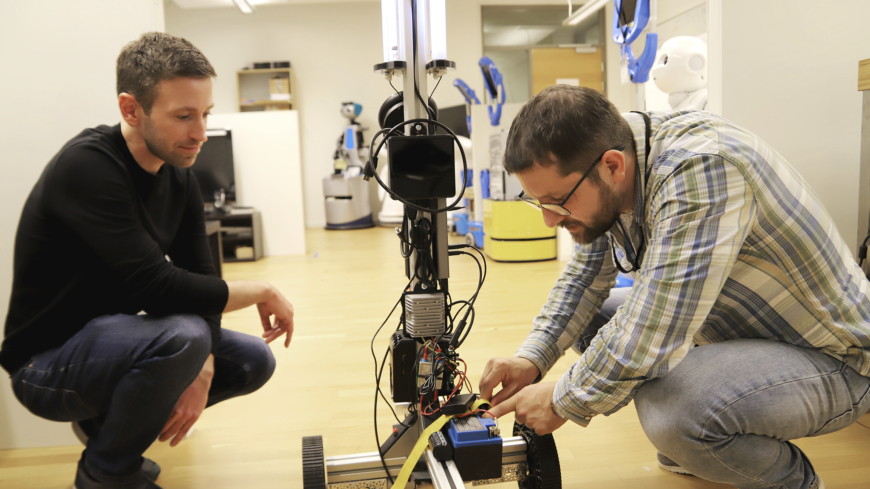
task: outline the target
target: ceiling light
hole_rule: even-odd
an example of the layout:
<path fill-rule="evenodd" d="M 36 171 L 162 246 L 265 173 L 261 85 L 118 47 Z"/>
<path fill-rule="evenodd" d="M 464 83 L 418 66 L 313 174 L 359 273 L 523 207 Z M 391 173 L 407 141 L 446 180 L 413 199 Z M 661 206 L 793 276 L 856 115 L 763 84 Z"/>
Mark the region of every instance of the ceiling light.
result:
<path fill-rule="evenodd" d="M 591 0 L 583 5 L 575 12 L 562 21 L 562 26 L 572 26 L 578 24 L 595 13 L 607 4 L 609 0 Z"/>
<path fill-rule="evenodd" d="M 253 6 L 246 0 L 233 0 L 236 6 L 240 9 L 242 13 L 247 14 L 253 14 L 254 10 Z"/>

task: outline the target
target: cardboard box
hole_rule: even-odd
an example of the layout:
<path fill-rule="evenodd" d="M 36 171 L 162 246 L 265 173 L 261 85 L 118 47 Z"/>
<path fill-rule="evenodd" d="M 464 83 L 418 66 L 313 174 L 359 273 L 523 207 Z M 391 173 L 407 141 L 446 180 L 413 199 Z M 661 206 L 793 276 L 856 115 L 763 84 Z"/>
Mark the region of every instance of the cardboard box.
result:
<path fill-rule="evenodd" d="M 288 78 L 274 77 L 269 80 L 270 88 L 270 94 L 290 94 L 289 80 Z"/>

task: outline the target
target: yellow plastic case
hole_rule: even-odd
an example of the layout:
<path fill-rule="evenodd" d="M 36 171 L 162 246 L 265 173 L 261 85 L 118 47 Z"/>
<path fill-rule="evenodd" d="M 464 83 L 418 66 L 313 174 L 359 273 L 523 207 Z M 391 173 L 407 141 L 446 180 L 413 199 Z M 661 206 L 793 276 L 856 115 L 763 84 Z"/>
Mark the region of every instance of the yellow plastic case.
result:
<path fill-rule="evenodd" d="M 556 230 L 545 225 L 540 211 L 521 201 L 496 201 L 484 199 L 484 251 L 492 260 L 510 262 L 553 260 L 557 257 Z"/>

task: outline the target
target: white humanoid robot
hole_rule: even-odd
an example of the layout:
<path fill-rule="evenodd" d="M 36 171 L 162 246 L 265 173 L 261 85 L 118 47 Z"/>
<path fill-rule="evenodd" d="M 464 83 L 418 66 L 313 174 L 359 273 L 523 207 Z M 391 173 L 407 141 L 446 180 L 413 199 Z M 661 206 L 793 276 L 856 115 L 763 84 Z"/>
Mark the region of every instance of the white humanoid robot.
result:
<path fill-rule="evenodd" d="M 708 96 L 707 85 L 707 46 L 705 42 L 695 37 L 687 36 L 679 36 L 667 40 L 662 47 L 655 65 L 650 72 L 655 83 L 660 90 L 668 94 L 668 102 L 670 110 L 705 110 Z"/>
<path fill-rule="evenodd" d="M 334 173 L 323 179 L 323 190 L 325 199 L 326 229 L 332 230 L 365 228 L 374 226 L 368 192 L 368 184 L 362 177 L 363 160 L 368 158 L 369 148 L 364 145 L 363 128 L 355 121 L 361 112 L 363 106 L 350 102 L 344 102 L 341 109 L 342 115 L 351 121 L 338 139 L 334 159 Z"/>

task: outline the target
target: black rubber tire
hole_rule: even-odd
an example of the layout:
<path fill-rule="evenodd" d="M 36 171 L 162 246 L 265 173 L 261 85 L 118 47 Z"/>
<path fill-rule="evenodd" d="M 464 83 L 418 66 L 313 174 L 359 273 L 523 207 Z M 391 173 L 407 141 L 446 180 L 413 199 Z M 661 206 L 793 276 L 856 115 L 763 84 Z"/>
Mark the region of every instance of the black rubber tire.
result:
<path fill-rule="evenodd" d="M 303 489 L 327 489 L 326 471 L 323 447 L 323 441 L 321 436 L 310 436 L 302 438 L 303 487 Z"/>
<path fill-rule="evenodd" d="M 552 434 L 542 436 L 524 425 L 515 423 L 513 429 L 513 435 L 522 437 L 527 445 L 527 460 L 528 472 L 525 478 L 521 478 L 518 482 L 519 489 L 561 489 L 562 485 L 560 465 L 556 445 Z"/>

